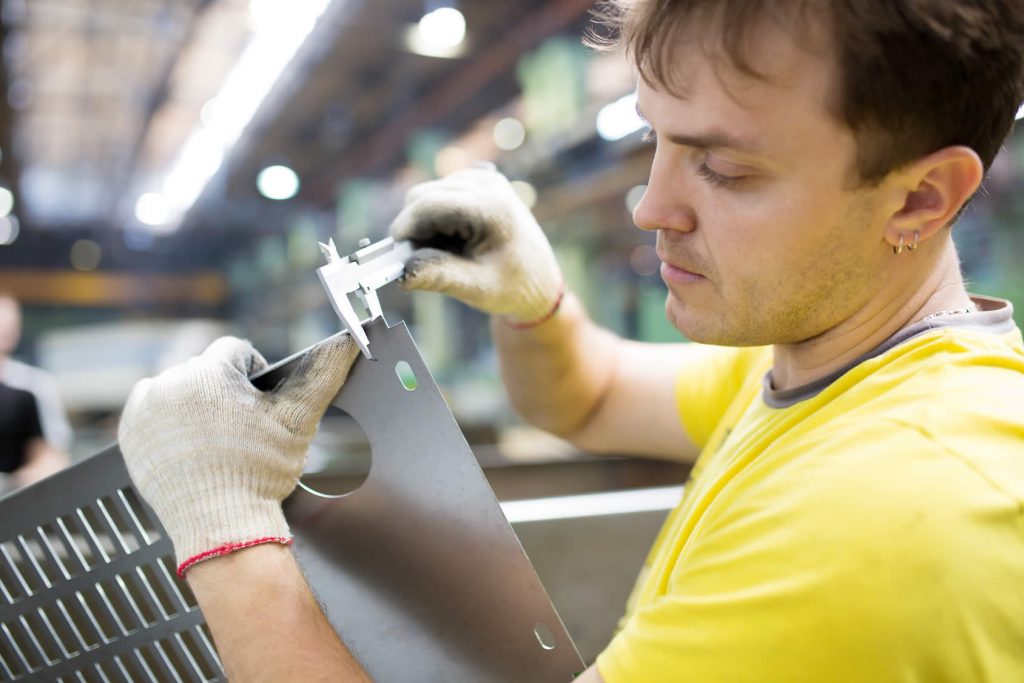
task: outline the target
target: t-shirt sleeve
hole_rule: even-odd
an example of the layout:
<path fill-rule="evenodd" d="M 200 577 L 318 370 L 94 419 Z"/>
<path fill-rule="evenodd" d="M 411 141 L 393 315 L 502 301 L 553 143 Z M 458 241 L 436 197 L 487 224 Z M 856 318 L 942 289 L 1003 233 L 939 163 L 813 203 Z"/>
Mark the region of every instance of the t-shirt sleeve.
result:
<path fill-rule="evenodd" d="M 766 479 L 756 495 L 747 495 L 741 483 L 715 502 L 656 598 L 635 611 L 596 662 L 605 683 L 761 683 L 769 680 L 790 683 L 885 683 L 911 680 L 906 672 L 934 672 L 919 680 L 979 680 L 980 651 L 1013 630 L 1005 615 L 1014 613 L 1023 554 L 1019 551 L 1019 502 L 984 480 L 938 445 L 909 432 L 892 431 L 865 452 L 861 429 L 819 444 L 819 456 L 833 459 L 832 468 L 810 466 Z M 968 553 L 949 550 L 976 547 L 1007 547 L 1006 552 L 982 564 Z M 912 455 L 898 460 L 900 470 L 892 471 L 895 453 Z M 1006 679 L 994 672 L 990 680 L 1014 680 L 1007 664 Z M 865 424 L 866 433 L 879 433 L 877 426 Z M 1018 651 L 1004 642 L 1004 652 Z"/>
<path fill-rule="evenodd" d="M 753 347 L 741 348 L 691 344 L 687 348 L 675 380 L 675 394 L 679 418 L 688 435 L 699 448 L 703 449 L 728 408 L 742 387 L 750 378 L 752 372 L 766 372 L 770 363 L 770 347 Z"/>
<path fill-rule="evenodd" d="M 886 590 L 874 597 L 870 593 L 872 572 L 889 570 L 888 563 L 870 551 L 878 547 L 855 534 L 838 544 L 815 534 L 793 517 L 794 510 L 765 509 L 755 514 L 750 506 L 742 507 L 748 518 L 729 514 L 706 520 L 708 532 L 687 554 L 686 562 L 674 571 L 662 595 L 635 611 L 596 662 L 606 683 L 676 683 L 683 680 L 704 683 L 761 683 L 769 680 L 790 683 L 862 683 L 894 680 L 881 667 L 873 644 L 895 647 L 895 634 L 878 627 L 878 617 L 870 614 L 879 599 L 889 602 L 894 596 Z M 897 624 L 912 632 L 913 623 Z M 876 678 L 864 673 L 873 668 Z M 902 621 L 892 613 L 886 618 Z"/>

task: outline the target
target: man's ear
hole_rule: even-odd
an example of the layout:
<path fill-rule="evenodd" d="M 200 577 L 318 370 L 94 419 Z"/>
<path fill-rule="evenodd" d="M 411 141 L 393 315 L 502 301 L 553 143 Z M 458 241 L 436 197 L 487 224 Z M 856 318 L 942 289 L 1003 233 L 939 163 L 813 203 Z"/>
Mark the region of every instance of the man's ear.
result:
<path fill-rule="evenodd" d="M 950 146 L 923 157 L 896 172 L 894 179 L 894 189 L 897 209 L 890 217 L 886 226 L 885 241 L 895 247 L 899 246 L 901 233 L 905 245 L 924 242 L 949 224 L 960 209 L 970 198 L 980 185 L 984 172 L 982 162 L 975 151 L 965 146 Z"/>

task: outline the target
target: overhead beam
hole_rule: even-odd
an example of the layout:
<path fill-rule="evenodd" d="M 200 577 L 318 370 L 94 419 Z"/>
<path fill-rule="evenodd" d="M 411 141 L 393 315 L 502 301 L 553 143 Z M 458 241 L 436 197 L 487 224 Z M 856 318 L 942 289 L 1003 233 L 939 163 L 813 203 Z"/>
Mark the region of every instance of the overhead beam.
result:
<path fill-rule="evenodd" d="M 187 275 L 139 274 L 40 270 L 18 270 L 8 269 L 0 272 L 0 290 L 10 291 L 22 304 L 50 306 L 112 308 L 124 306 L 141 306 L 179 304 L 203 307 L 216 307 L 227 301 L 228 287 L 223 276 L 218 272 L 208 271 Z"/>
<path fill-rule="evenodd" d="M 593 8 L 593 0 L 559 0 L 547 4 L 521 21 L 501 39 L 465 61 L 464 65 L 438 87 L 431 90 L 344 155 L 347 162 L 328 169 L 312 182 L 308 197 L 314 202 L 324 203 L 334 200 L 336 183 L 342 178 L 366 174 L 389 162 L 402 152 L 412 131 L 435 124 L 456 111 L 494 79 L 514 68 L 517 61 L 526 51 L 567 26 Z"/>

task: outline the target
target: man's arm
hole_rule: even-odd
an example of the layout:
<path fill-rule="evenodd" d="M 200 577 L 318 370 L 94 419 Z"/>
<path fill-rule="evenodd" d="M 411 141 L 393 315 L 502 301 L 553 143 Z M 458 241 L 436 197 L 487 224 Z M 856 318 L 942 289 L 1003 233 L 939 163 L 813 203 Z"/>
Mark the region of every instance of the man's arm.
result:
<path fill-rule="evenodd" d="M 674 386 L 678 347 L 624 341 L 594 325 L 574 297 L 565 293 L 565 281 L 545 234 L 505 177 L 491 168 L 472 168 L 411 188 L 405 206 L 390 228 L 394 239 L 410 241 L 416 249 L 406 265 L 403 287 L 443 292 L 493 316 L 492 328 L 505 380 L 513 405 L 528 422 L 569 439 L 582 448 L 598 452 L 649 455 L 674 459 L 693 459 L 697 450 L 682 428 L 675 407 Z"/>
<path fill-rule="evenodd" d="M 16 470 L 12 474 L 19 486 L 26 486 L 39 481 L 63 469 L 68 463 L 68 457 L 41 437 L 35 437 L 27 444 L 25 463 Z"/>
<path fill-rule="evenodd" d="M 530 329 L 517 329 L 496 315 L 490 324 L 500 360 L 503 379 L 515 410 L 529 422 L 592 452 L 651 456 L 669 459 L 693 461 L 699 450 L 684 430 L 677 413 L 674 389 L 681 352 L 680 345 L 639 343 L 622 339 L 593 323 L 575 297 L 566 295 L 556 316 Z"/>
<path fill-rule="evenodd" d="M 596 665 L 592 665 L 573 681 L 573 683 L 604 683 L 604 680 L 599 671 Z"/>
<path fill-rule="evenodd" d="M 252 682 L 282 682 L 286 681 L 347 683 L 366 682 L 371 680 L 337 635 L 314 598 L 290 550 L 281 544 L 255 546 L 218 559 L 197 564 L 187 574 L 188 582 L 211 629 L 229 680 Z"/>
<path fill-rule="evenodd" d="M 217 339 L 202 355 L 135 385 L 119 424 L 119 443 L 132 483 L 158 516 L 174 546 L 179 574 L 188 580 L 212 629 L 224 666 L 233 681 L 367 681 L 320 611 L 286 545 L 292 540 L 280 503 L 294 489 L 301 474 L 309 444 L 328 405 L 342 385 L 359 350 L 348 335 L 340 335 L 319 345 L 298 361 L 290 377 L 268 392 L 261 392 L 247 378 L 268 365 L 249 343 L 230 338 Z"/>

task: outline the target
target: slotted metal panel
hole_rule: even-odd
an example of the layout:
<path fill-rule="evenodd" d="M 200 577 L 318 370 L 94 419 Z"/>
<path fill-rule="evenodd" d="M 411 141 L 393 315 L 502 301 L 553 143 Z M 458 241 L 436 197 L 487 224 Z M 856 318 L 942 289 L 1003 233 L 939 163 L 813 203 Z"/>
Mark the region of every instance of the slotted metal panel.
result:
<path fill-rule="evenodd" d="M 176 576 L 172 547 L 150 511 L 132 488 L 118 449 L 114 447 L 0 503 L 0 648 L 0 670 L 5 681 L 34 680 L 124 682 L 149 681 L 216 681 L 224 675 L 197 604 L 186 583 Z"/>
<path fill-rule="evenodd" d="M 376 360 L 359 359 L 334 405 L 356 418 L 370 440 L 374 465 L 361 488 L 337 500 L 326 500 L 298 492 L 286 510 L 296 539 L 295 552 L 329 618 L 371 676 L 382 681 L 568 682 L 584 665 L 403 323 L 389 328 L 382 319 L 366 326 Z M 194 682 L 225 678 L 201 613 L 187 585 L 176 576 L 172 546 L 156 517 L 133 489 L 116 445 L 32 487 L 0 500 L 0 676 L 4 680 Z M 253 382 L 262 388 L 272 387 L 285 377 L 298 354 Z M 416 380 L 395 373 L 401 364 Z"/>

